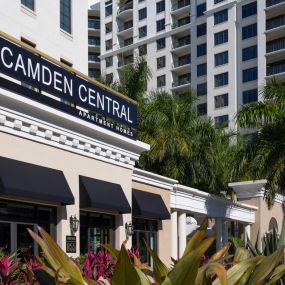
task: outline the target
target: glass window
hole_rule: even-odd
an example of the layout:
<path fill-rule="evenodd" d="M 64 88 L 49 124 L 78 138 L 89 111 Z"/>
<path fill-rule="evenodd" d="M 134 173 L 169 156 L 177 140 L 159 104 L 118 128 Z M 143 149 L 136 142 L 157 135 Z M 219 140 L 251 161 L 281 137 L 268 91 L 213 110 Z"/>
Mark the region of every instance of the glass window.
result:
<path fill-rule="evenodd" d="M 178 59 L 178 66 L 186 65 L 191 63 L 191 54 L 185 54 L 187 55 L 180 56 Z"/>
<path fill-rule="evenodd" d="M 109 1 L 105 2 L 105 15 L 106 17 L 112 15 L 112 1 Z"/>
<path fill-rule="evenodd" d="M 161 1 L 160 1 L 156 3 L 156 12 L 159 13 L 165 11 L 165 0 Z"/>
<path fill-rule="evenodd" d="M 139 15 L 139 20 L 143 20 L 143 19 L 147 18 L 147 8 L 145 8 L 147 7 L 143 8 L 138 11 Z"/>
<path fill-rule="evenodd" d="M 221 53 L 215 54 L 215 65 L 216 67 L 222 65 L 229 63 L 228 62 L 228 51 L 226 51 Z"/>
<path fill-rule="evenodd" d="M 97 252 L 102 249 L 100 245 L 107 243 L 112 243 L 112 237 L 114 230 L 114 216 L 110 215 L 91 212 L 80 211 L 80 253 L 83 254 L 87 253 L 89 251 Z"/>
<path fill-rule="evenodd" d="M 157 50 L 159 50 L 165 48 L 166 44 L 165 38 L 161 38 L 156 41 L 157 43 Z"/>
<path fill-rule="evenodd" d="M 89 17 L 88 20 L 88 28 L 91 29 L 100 29 L 100 18 L 98 17 Z"/>
<path fill-rule="evenodd" d="M 285 25 L 285 15 L 282 15 L 266 20 L 266 30 L 270 30 L 281 26 Z"/>
<path fill-rule="evenodd" d="M 199 37 L 205 35 L 206 35 L 207 31 L 207 24 L 205 23 L 203 24 L 197 25 L 197 37 Z"/>
<path fill-rule="evenodd" d="M 250 16 L 253 15 L 257 14 L 257 2 L 253 2 L 242 6 L 242 18 L 245 18 Z"/>
<path fill-rule="evenodd" d="M 246 47 L 248 48 L 243 48 L 242 53 L 242 60 L 245 61 L 252 59 L 257 58 L 257 45 L 253 45 L 255 46 Z"/>
<path fill-rule="evenodd" d="M 242 28 L 242 38 L 243 40 L 248 38 L 255 37 L 257 34 L 257 23 L 253 24 L 246 26 Z"/>
<path fill-rule="evenodd" d="M 202 84 L 198 84 L 197 87 L 197 96 L 199 96 L 206 95 L 207 93 L 207 83 L 200 83 Z"/>
<path fill-rule="evenodd" d="M 113 73 L 108 73 L 110 74 L 106 74 L 105 77 L 107 83 L 110 84 L 113 82 Z"/>
<path fill-rule="evenodd" d="M 100 38 L 98 37 L 93 36 L 89 36 L 88 39 L 88 44 L 91 45 L 100 46 Z"/>
<path fill-rule="evenodd" d="M 199 17 L 203 16 L 205 11 L 206 11 L 206 3 L 202 3 L 202 4 L 197 5 L 196 12 L 196 16 Z"/>
<path fill-rule="evenodd" d="M 258 89 L 253 89 L 245 91 L 243 93 L 243 104 L 247 104 L 249 103 L 258 101 Z"/>
<path fill-rule="evenodd" d="M 142 45 L 138 47 L 139 55 L 139 56 L 143 56 L 147 54 L 147 45 L 145 44 L 143 45 Z"/>
<path fill-rule="evenodd" d="M 214 12 L 214 23 L 215 25 L 220 23 L 228 21 L 228 9 L 224 9 L 224 10 L 216 12 L 215 14 Z"/>
<path fill-rule="evenodd" d="M 257 66 L 253 68 L 243 70 L 243 82 L 247 82 L 255 80 L 257 80 L 258 74 Z"/>
<path fill-rule="evenodd" d="M 101 77 L 101 73 L 99 69 L 89 69 L 88 74 L 90 77 L 97 79 Z"/>
<path fill-rule="evenodd" d="M 207 63 L 205 63 L 197 65 L 197 77 L 203 76 L 207 74 Z"/>
<path fill-rule="evenodd" d="M 142 26 L 144 27 L 139 27 L 139 38 L 141 38 L 147 36 L 147 26 Z"/>
<path fill-rule="evenodd" d="M 110 23 L 106 23 L 105 26 L 105 33 L 107 34 L 111 32 L 112 32 L 112 22 L 108 22 Z"/>
<path fill-rule="evenodd" d="M 214 0 L 214 4 L 216 4 L 224 1 L 226 0 Z"/>
<path fill-rule="evenodd" d="M 197 45 L 197 57 L 199 57 L 205 55 L 206 55 L 207 51 L 207 45 L 206 43 L 202 43 L 204 44 Z"/>
<path fill-rule="evenodd" d="M 159 20 L 156 22 L 157 32 L 161 31 L 165 29 L 165 19 L 160 19 L 162 20 Z"/>
<path fill-rule="evenodd" d="M 198 116 L 208 115 L 207 114 L 207 103 L 201 103 L 203 104 L 198 104 L 197 106 L 197 110 Z"/>
<path fill-rule="evenodd" d="M 223 44 L 224 43 L 228 42 L 228 30 L 225 30 L 214 34 L 214 39 L 215 45 Z"/>
<path fill-rule="evenodd" d="M 71 33 L 71 0 L 60 0 L 60 28 L 65 31 L 69 33 Z"/>
<path fill-rule="evenodd" d="M 35 5 L 34 0 L 21 0 L 21 4 L 25 6 L 30 9 L 30 10 L 35 11 Z"/>
<path fill-rule="evenodd" d="M 228 115 L 221 115 L 223 116 L 219 116 L 214 118 L 215 122 L 215 128 L 224 127 L 228 127 Z"/>
<path fill-rule="evenodd" d="M 164 68 L 165 66 L 166 59 L 165 56 L 163 56 L 158 58 L 157 59 L 157 69 Z"/>
<path fill-rule="evenodd" d="M 106 67 L 109 67 L 113 65 L 113 56 L 109 56 L 111 57 L 106 57 L 105 59 Z"/>
<path fill-rule="evenodd" d="M 219 87 L 221 86 L 228 85 L 228 72 L 224 72 L 226 73 L 223 73 L 215 75 L 215 87 Z"/>
<path fill-rule="evenodd" d="M 100 53 L 89 53 L 88 56 L 88 61 L 95 62 L 100 62 L 99 55 L 100 57 Z"/>
<path fill-rule="evenodd" d="M 110 40 L 105 41 L 106 51 L 112 49 L 112 44 L 113 46 L 112 39 L 108 39 Z"/>
<path fill-rule="evenodd" d="M 215 99 L 214 98 L 215 102 L 215 108 L 220 108 L 228 106 L 228 94 L 221 94 L 223 95 L 218 95 L 214 97 Z"/>
<path fill-rule="evenodd" d="M 11 253 L 11 242 L 10 238 L 11 228 L 11 224 L 9 223 L 0 222 L 0 247 L 2 252 L 3 250 L 3 253 L 7 253 L 7 254 Z"/>
<path fill-rule="evenodd" d="M 164 87 L 166 84 L 166 76 L 164 75 L 160 75 L 162 76 L 158 76 L 157 79 L 157 87 L 159 88 L 160 87 Z"/>

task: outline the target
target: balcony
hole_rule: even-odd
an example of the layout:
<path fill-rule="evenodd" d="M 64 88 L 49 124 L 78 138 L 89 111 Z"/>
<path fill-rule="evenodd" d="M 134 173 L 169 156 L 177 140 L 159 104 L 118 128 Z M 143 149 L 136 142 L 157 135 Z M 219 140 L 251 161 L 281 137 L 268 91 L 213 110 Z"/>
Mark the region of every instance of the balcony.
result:
<path fill-rule="evenodd" d="M 191 17 L 189 16 L 187 16 L 183 18 L 176 21 L 173 21 L 172 25 L 172 29 L 179 29 L 179 31 L 182 30 L 178 28 L 180 28 L 184 26 L 185 26 L 186 29 L 188 29 L 187 25 L 190 24 L 191 21 Z"/>
<path fill-rule="evenodd" d="M 177 2 L 172 4 L 172 11 L 174 11 L 184 8 L 188 6 L 190 6 L 190 0 L 179 0 L 181 1 L 177 1 Z"/>
<path fill-rule="evenodd" d="M 285 73 L 285 60 L 278 62 L 276 62 L 268 66 L 267 67 L 267 76 L 275 76 L 279 74 Z"/>
<path fill-rule="evenodd" d="M 124 58 L 118 61 L 118 67 L 121 68 L 128 65 L 133 63 L 134 61 L 133 56 L 125 58 Z"/>
<path fill-rule="evenodd" d="M 133 38 L 132 37 L 127 39 L 126 39 L 120 42 L 120 48 L 126 47 L 133 44 Z"/>
<path fill-rule="evenodd" d="M 95 30 L 100 30 L 100 20 L 98 19 L 88 19 L 88 29 Z"/>
<path fill-rule="evenodd" d="M 267 20 L 266 23 L 266 29 L 267 31 L 275 29 L 281 27 L 285 25 L 285 15 L 281 15 L 279 16 L 278 16 L 272 19 Z"/>
<path fill-rule="evenodd" d="M 176 72 L 178 74 L 184 73 L 188 71 L 189 73 L 190 69 L 191 59 L 191 55 L 185 55 L 183 56 L 182 56 L 173 62 L 172 67 L 172 71 Z"/>
<path fill-rule="evenodd" d="M 173 88 L 178 87 L 179 87 L 191 84 L 191 77 L 187 78 L 185 78 L 177 80 L 172 82 L 172 86 Z"/>
<path fill-rule="evenodd" d="M 285 3 L 285 0 L 266 0 L 266 6 L 267 8 L 270 7 L 277 5 L 281 3 Z"/>
<path fill-rule="evenodd" d="M 100 78 L 101 75 L 100 70 L 89 70 L 88 74 L 90 78 L 91 77 L 96 79 Z"/>
<path fill-rule="evenodd" d="M 191 43 L 191 38 L 189 34 L 188 36 L 186 36 L 176 40 L 177 41 L 173 41 L 172 50 L 173 53 L 177 53 L 176 54 L 185 52 L 189 47 L 189 46 Z"/>
<path fill-rule="evenodd" d="M 99 54 L 88 54 L 88 59 L 89 67 L 96 67 L 100 66 L 100 63 Z"/>
<path fill-rule="evenodd" d="M 274 53 L 278 51 L 284 50 L 285 48 L 285 37 L 278 39 L 267 43 L 266 52 L 269 53 Z"/>
<path fill-rule="evenodd" d="M 128 2 L 130 3 L 127 3 L 119 7 L 117 14 L 117 18 L 122 18 L 126 17 L 126 18 L 131 16 L 133 12 L 133 2 Z"/>
<path fill-rule="evenodd" d="M 133 22 L 132 20 L 127 22 L 126 22 L 123 24 L 118 26 L 118 32 L 120 32 L 133 28 Z"/>

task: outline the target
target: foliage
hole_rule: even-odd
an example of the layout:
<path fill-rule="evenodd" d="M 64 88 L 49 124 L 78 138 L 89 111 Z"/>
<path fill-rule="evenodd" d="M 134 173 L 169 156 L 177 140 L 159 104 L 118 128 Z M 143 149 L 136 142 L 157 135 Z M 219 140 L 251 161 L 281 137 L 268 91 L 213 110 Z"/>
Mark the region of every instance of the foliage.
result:
<path fill-rule="evenodd" d="M 246 147 L 239 152 L 232 171 L 242 177 L 247 176 L 253 179 L 266 178 L 267 182 L 265 186 L 265 197 L 269 207 L 273 205 L 276 191 L 280 192 L 284 195 L 285 183 L 285 88 L 283 84 L 275 79 L 272 79 L 262 90 L 263 101 L 250 103 L 244 106 L 237 115 L 237 122 L 240 127 L 258 130 L 257 134 L 251 137 Z"/>
<path fill-rule="evenodd" d="M 206 218 L 201 226 L 191 237 L 188 241 L 185 251 L 181 259 L 174 261 L 174 265 L 171 270 L 162 262 L 154 251 L 146 244 L 147 250 L 152 257 L 154 264 L 154 269 L 152 273 L 147 265 L 141 263 L 135 253 L 128 251 L 123 243 L 120 250 L 115 249 L 108 245 L 103 245 L 113 256 L 116 260 L 116 263 L 111 283 L 115 285 L 148 285 L 152 284 L 169 285 L 184 285 L 189 284 L 198 285 L 219 284 L 223 285 L 228 284 L 233 285 L 237 284 L 241 285 L 245 284 L 249 285 L 274 284 L 284 275 L 285 271 L 284 265 L 280 264 L 284 254 L 284 246 L 280 247 L 277 251 L 268 256 L 261 256 L 249 257 L 249 250 L 242 248 L 238 249 L 233 259 L 227 258 L 227 254 L 230 244 L 227 244 L 213 255 L 201 265 L 201 261 L 207 250 L 215 240 L 214 236 L 206 236 L 208 221 Z M 68 257 L 43 229 L 39 228 L 40 236 L 30 231 L 33 238 L 38 242 L 42 249 L 48 265 L 42 264 L 41 270 L 48 275 L 41 274 L 40 279 L 40 284 L 60 284 L 110 284 L 107 280 L 101 279 L 97 282 L 83 277 L 79 269 L 72 259 Z M 47 278 L 52 278 L 53 282 L 47 283 Z"/>

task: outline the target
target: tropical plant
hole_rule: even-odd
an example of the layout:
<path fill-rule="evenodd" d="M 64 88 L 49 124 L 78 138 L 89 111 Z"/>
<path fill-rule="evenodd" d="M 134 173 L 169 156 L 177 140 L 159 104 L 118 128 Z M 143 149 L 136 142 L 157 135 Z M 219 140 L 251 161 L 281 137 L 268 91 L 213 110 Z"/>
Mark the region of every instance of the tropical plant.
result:
<path fill-rule="evenodd" d="M 268 179 L 265 188 L 265 197 L 269 206 L 273 205 L 276 192 L 280 192 L 284 195 L 285 183 L 285 89 L 284 84 L 273 78 L 262 90 L 263 101 L 251 103 L 243 106 L 237 115 L 237 122 L 240 127 L 253 129 L 257 131 L 248 142 L 246 147 L 238 153 L 237 159 L 234 165 L 233 171 L 240 174 L 241 177 L 246 176 L 255 179 L 259 178 Z"/>
<path fill-rule="evenodd" d="M 153 260 L 153 273 L 146 264 L 142 264 L 136 256 L 136 254 L 132 254 L 133 262 L 124 244 L 123 243 L 120 250 L 115 249 L 108 245 L 104 245 L 105 249 L 109 251 L 116 260 L 115 268 L 111 283 L 115 285 L 148 285 L 152 284 L 171 285 L 184 285 L 188 284 L 199 285 L 217 284 L 242 285 L 246 285 L 275 284 L 285 274 L 285 268 L 283 264 L 279 265 L 284 254 L 284 247 L 281 247 L 271 255 L 267 256 L 261 256 L 249 257 L 250 253 L 244 248 L 239 248 L 232 260 L 227 260 L 227 252 L 230 245 L 227 244 L 207 260 L 201 266 L 201 262 L 207 250 L 215 240 L 214 236 L 206 237 L 208 219 L 205 219 L 201 226 L 191 237 L 188 241 L 185 251 L 181 259 L 174 261 L 174 266 L 170 269 L 162 262 L 154 251 L 146 244 L 147 249 Z M 98 282 L 84 278 L 75 262 L 65 254 L 46 232 L 41 228 L 39 228 L 40 236 L 33 232 L 29 231 L 33 238 L 38 242 L 42 249 L 47 263 L 42 265 L 41 269 L 36 270 L 38 279 L 41 284 L 111 284 L 106 280 L 100 279 Z"/>

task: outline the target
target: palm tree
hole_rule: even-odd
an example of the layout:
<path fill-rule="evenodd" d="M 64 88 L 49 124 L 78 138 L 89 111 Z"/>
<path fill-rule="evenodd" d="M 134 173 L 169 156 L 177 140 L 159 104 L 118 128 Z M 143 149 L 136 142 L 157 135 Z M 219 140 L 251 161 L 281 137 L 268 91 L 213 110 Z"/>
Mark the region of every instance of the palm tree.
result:
<path fill-rule="evenodd" d="M 244 149 L 245 150 L 239 152 L 237 161 L 234 168 L 235 172 L 244 175 L 250 176 L 254 179 L 261 178 L 266 178 L 267 182 L 265 186 L 265 196 L 269 207 L 273 204 L 276 192 L 280 192 L 284 195 L 285 183 L 285 89 L 284 84 L 273 78 L 264 88 L 262 92 L 263 101 L 259 102 L 254 102 L 244 106 L 237 115 L 237 122 L 240 127 L 247 128 L 252 128 L 258 130 L 257 134 L 253 136 Z"/>

